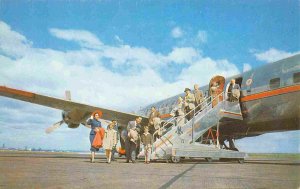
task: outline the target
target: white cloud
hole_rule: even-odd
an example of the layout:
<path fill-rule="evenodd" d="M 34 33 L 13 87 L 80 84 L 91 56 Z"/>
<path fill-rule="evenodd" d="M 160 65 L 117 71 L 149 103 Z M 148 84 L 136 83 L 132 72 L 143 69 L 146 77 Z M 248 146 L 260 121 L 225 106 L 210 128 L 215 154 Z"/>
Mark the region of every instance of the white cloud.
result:
<path fill-rule="evenodd" d="M 181 93 L 185 87 L 191 87 L 194 83 L 198 83 L 202 85 L 207 84 L 210 78 L 216 74 L 221 74 L 227 76 L 238 72 L 236 66 L 226 60 L 214 60 L 208 57 L 204 57 L 199 49 L 188 47 L 180 48 L 174 47 L 172 51 L 165 54 L 159 53 L 155 53 L 148 49 L 143 47 L 133 47 L 129 45 L 113 46 L 104 44 L 93 34 L 88 31 L 78 30 L 72 30 L 50 29 L 51 33 L 58 38 L 79 43 L 83 47 L 78 50 L 61 51 L 50 49 L 35 48 L 31 46 L 31 42 L 27 40 L 24 36 L 15 31 L 11 30 L 7 24 L 2 23 L 0 34 L 1 43 L 0 66 L 0 85 L 4 85 L 60 98 L 64 98 L 64 91 L 69 89 L 72 93 L 72 100 L 97 106 L 106 108 L 115 109 L 122 111 L 131 111 L 148 104 Z M 21 127 L 30 125 L 41 126 L 31 133 L 44 136 L 44 129 L 60 119 L 60 111 L 50 110 L 57 113 L 51 116 L 51 119 L 41 123 L 36 123 L 34 120 L 37 110 L 33 110 L 27 108 L 24 121 L 27 125 L 17 123 L 15 126 Z M 168 65 L 174 65 L 175 62 L 178 67 L 177 72 L 173 74 L 174 82 L 165 82 L 164 75 L 168 70 Z M 18 108 L 13 108 L 4 104 L 8 108 L 13 110 L 4 110 L 2 105 L 2 110 L 6 117 L 12 117 L 20 111 L 20 117 L 23 111 Z M 4 130 L 0 128 L 0 139 L 6 138 Z M 62 143 L 67 143 L 58 133 L 57 136 Z M 28 104 L 26 107 L 36 107 L 37 105 Z M 44 112 L 44 108 L 38 110 L 42 115 Z M 81 144 L 86 148 L 87 143 L 85 142 Z M 8 36 L 9 40 L 5 40 L 3 36 Z M 16 122 L 12 122 L 5 125 L 12 125 Z M 74 134 L 75 140 L 79 137 Z M 2 120 L 3 125 L 7 119 Z M 38 138 L 42 143 L 44 139 Z M 23 143 L 26 139 L 20 139 Z M 38 117 L 40 120 L 44 117 Z M 0 104 L 3 105 L 3 100 Z"/>
<path fill-rule="evenodd" d="M 180 27 L 176 27 L 172 29 L 171 34 L 173 38 L 181 38 L 183 35 L 183 31 Z"/>
<path fill-rule="evenodd" d="M 199 30 L 197 34 L 197 37 L 196 37 L 199 42 L 202 43 L 206 43 L 207 41 L 207 32 L 202 30 Z"/>
<path fill-rule="evenodd" d="M 255 56 L 257 60 L 258 60 L 270 63 L 273 62 L 289 57 L 296 54 L 300 53 L 300 50 L 299 52 L 295 52 L 293 53 L 287 52 L 273 48 L 270 48 L 270 49 L 264 52 L 257 52 L 253 50 L 249 51 L 253 53 L 254 53 Z"/>
<path fill-rule="evenodd" d="M 163 64 L 163 59 L 162 55 L 153 53 L 153 52 L 143 47 L 132 47 L 128 45 L 124 45 L 119 47 L 110 46 L 106 46 L 103 50 L 103 52 L 100 56 L 103 58 L 110 59 L 112 65 L 116 67 L 121 65 L 132 66 L 141 66 L 144 68 L 152 67 L 156 67 L 159 65 Z"/>
<path fill-rule="evenodd" d="M 201 56 L 200 53 L 196 49 L 189 47 L 186 47 L 182 48 L 174 48 L 172 52 L 169 53 L 168 58 L 170 61 L 174 61 L 176 63 L 192 63 L 196 60 L 197 60 L 202 57 Z"/>
<path fill-rule="evenodd" d="M 102 42 L 93 34 L 89 32 L 84 30 L 83 30 L 62 29 L 52 28 L 49 30 L 52 35 L 58 38 L 70 41 L 74 41 L 79 43 L 82 47 L 90 48 L 94 49 L 95 48 L 100 48 L 102 44 Z"/>
<path fill-rule="evenodd" d="M 181 80 L 188 81 L 191 83 L 197 83 L 201 85 L 199 86 L 207 84 L 213 76 L 217 75 L 221 75 L 225 77 L 234 75 L 239 73 L 238 69 L 235 65 L 231 63 L 226 60 L 214 60 L 210 58 L 202 58 L 189 67 L 183 70 L 179 77 Z"/>
<path fill-rule="evenodd" d="M 244 65 L 243 63 L 243 72 L 246 72 L 251 70 L 252 68 L 250 64 L 245 63 Z"/>
<path fill-rule="evenodd" d="M 30 47 L 22 57 L 17 59 L 12 59 L 6 56 L 0 56 L 1 64 L 6 69 L 0 69 L 1 81 L 6 85 L 46 94 L 52 96 L 61 96 L 67 88 L 72 91 L 72 95 L 74 100 L 96 105 L 125 110 L 133 109 L 151 102 L 163 99 L 167 95 L 175 95 L 177 91 L 181 91 L 185 84 L 192 81 L 201 80 L 208 82 L 208 78 L 214 74 L 220 74 L 229 75 L 237 72 L 235 65 L 225 60 L 215 60 L 202 57 L 201 52 L 197 49 L 190 47 L 178 48 L 176 47 L 170 52 L 165 55 L 159 53 L 155 53 L 143 47 L 132 47 L 128 45 L 117 46 L 113 46 L 102 44 L 98 38 L 93 34 L 87 31 L 81 30 L 72 30 L 50 29 L 50 32 L 57 37 L 67 40 L 72 40 L 79 43 L 83 48 L 78 50 L 67 51 L 65 52 L 49 49 L 34 48 Z M 182 73 L 179 69 L 174 76 L 176 82 L 170 83 L 164 81 L 163 75 L 169 64 L 174 63 L 187 65 Z M 95 49 L 91 50 L 83 47 L 92 46 L 98 46 L 101 45 L 101 50 Z M 27 38 L 23 37 L 20 46 L 28 43 Z M 12 34 L 20 38 L 17 32 L 9 30 Z M 92 100 L 96 95 L 98 100 Z M 138 95 L 140 99 L 137 102 L 136 98 Z M 123 95 L 126 90 L 126 96 Z"/>
<path fill-rule="evenodd" d="M 22 35 L 12 30 L 11 31 L 11 27 L 5 23 L 1 21 L 0 22 L 0 29 L 1 33 L 0 38 L 0 52 L 1 52 L 6 55 L 15 58 L 20 57 L 27 53 L 29 49 L 31 46 L 31 42 L 30 42 Z"/>

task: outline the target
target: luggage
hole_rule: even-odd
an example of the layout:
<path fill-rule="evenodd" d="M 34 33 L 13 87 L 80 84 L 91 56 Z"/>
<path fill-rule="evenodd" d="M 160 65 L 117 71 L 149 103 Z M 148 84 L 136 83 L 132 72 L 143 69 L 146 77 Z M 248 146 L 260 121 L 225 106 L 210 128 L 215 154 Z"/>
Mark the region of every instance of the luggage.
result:
<path fill-rule="evenodd" d="M 126 155 L 126 153 L 125 149 L 124 149 L 121 147 L 120 146 L 118 151 L 119 155 Z"/>

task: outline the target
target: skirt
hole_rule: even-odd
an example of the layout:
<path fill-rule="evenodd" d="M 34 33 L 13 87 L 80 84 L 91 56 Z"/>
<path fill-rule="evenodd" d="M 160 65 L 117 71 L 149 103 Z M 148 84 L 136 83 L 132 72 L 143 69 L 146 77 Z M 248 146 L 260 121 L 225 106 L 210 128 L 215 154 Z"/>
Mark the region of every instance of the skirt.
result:
<path fill-rule="evenodd" d="M 94 133 L 89 135 L 91 136 L 89 137 L 91 146 L 90 149 L 91 152 L 94 152 L 99 151 L 99 148 L 96 148 L 92 146 L 93 140 L 94 142 L 95 134 Z"/>

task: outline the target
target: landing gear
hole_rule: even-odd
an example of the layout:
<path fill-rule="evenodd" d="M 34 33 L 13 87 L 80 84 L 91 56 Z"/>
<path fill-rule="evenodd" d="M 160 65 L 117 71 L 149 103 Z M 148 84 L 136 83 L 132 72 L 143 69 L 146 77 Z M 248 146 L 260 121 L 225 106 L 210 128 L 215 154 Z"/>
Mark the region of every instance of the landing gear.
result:
<path fill-rule="evenodd" d="M 179 163 L 181 159 L 180 157 L 172 156 L 171 159 L 172 162 L 175 163 Z"/>
<path fill-rule="evenodd" d="M 220 140 L 220 143 L 221 149 L 225 149 L 235 151 L 239 151 L 235 146 L 234 142 L 232 138 L 228 138 L 226 139 L 229 143 L 229 147 L 225 144 L 225 140 Z"/>
<path fill-rule="evenodd" d="M 239 151 L 235 146 L 235 145 L 232 138 L 230 138 L 229 140 L 228 138 L 229 144 L 229 149 L 235 151 Z"/>

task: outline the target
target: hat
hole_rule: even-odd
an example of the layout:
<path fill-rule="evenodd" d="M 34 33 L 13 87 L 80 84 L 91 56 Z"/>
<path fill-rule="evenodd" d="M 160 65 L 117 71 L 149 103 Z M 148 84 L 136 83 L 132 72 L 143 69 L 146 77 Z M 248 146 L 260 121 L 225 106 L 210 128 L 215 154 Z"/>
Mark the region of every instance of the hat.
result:
<path fill-rule="evenodd" d="M 93 117 L 95 117 L 95 114 L 98 114 L 101 119 L 102 115 L 102 111 L 98 110 L 95 110 L 92 114 Z"/>
<path fill-rule="evenodd" d="M 184 92 L 188 91 L 192 91 L 188 88 L 185 88 Z"/>

